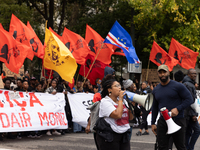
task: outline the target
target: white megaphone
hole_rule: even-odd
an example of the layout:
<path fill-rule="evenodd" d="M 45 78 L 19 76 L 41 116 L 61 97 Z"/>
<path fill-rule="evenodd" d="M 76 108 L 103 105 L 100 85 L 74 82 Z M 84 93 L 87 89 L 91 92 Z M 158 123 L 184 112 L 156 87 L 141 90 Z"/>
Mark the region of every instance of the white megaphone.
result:
<path fill-rule="evenodd" d="M 167 107 L 164 107 L 160 109 L 161 113 L 167 124 L 168 128 L 167 134 L 171 134 L 176 132 L 182 128 L 176 124 L 172 119 L 169 114 L 168 109 L 165 108 Z"/>
<path fill-rule="evenodd" d="M 136 94 L 132 92 L 125 91 L 126 94 L 125 97 L 124 97 L 126 100 L 126 96 L 127 94 L 127 98 L 130 100 L 142 105 L 147 111 L 151 109 L 153 102 L 153 96 L 152 94 L 142 95 Z"/>

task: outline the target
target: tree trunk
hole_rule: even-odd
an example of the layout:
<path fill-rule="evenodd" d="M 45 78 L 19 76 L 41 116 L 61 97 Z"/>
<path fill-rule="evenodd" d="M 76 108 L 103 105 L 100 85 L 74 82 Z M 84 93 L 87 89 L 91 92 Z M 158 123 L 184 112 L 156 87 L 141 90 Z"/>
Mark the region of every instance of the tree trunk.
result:
<path fill-rule="evenodd" d="M 48 23 L 48 27 L 52 27 L 50 28 L 54 29 L 53 26 L 54 22 L 53 18 L 54 12 L 54 0 L 50 0 L 49 3 L 49 14 Z"/>

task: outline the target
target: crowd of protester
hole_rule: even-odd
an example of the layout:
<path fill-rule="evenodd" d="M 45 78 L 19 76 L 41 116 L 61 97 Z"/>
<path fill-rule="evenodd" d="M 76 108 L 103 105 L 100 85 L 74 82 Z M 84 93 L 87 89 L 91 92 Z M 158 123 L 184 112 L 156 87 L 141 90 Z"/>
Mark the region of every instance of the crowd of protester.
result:
<path fill-rule="evenodd" d="M 16 138 L 21 139 L 24 135 L 33 138 L 40 138 L 44 134 L 49 136 L 54 135 L 63 135 L 66 133 L 72 132 L 77 133 L 86 132 L 86 133 L 90 132 L 90 129 L 87 125 L 86 129 L 74 122 L 72 122 L 72 116 L 68 99 L 67 94 L 68 92 L 73 93 L 78 93 L 82 92 L 89 93 L 94 93 L 94 97 L 93 102 L 94 103 L 102 99 L 102 79 L 96 79 L 96 85 L 92 85 L 88 78 L 83 84 L 83 81 L 77 81 L 74 86 L 70 88 L 67 81 L 62 80 L 59 76 L 55 77 L 52 79 L 48 79 L 42 78 L 39 80 L 34 77 L 30 77 L 28 73 L 22 78 L 17 78 L 15 75 L 14 78 L 7 78 L 7 77 L 3 79 L 4 85 L 4 89 L 9 90 L 29 92 L 42 92 L 50 94 L 55 94 L 58 92 L 63 92 L 65 95 L 66 106 L 65 107 L 66 115 L 68 122 L 68 129 L 64 130 L 55 130 L 57 129 L 44 131 L 23 132 L 11 133 L 13 132 L 5 133 L 0 133 L 0 140 L 3 140 L 3 137 L 11 138 L 12 139 Z M 145 135 L 149 135 L 147 117 L 151 110 L 146 111 L 144 107 L 140 104 L 133 102 L 134 110 L 134 118 L 129 121 L 131 131 L 130 138 L 131 139 L 132 132 L 132 128 L 139 125 L 139 131 L 135 134 L 138 136 Z M 121 79 L 120 82 L 122 90 L 126 90 L 137 94 L 144 95 L 152 92 L 153 90 L 159 83 L 157 82 L 144 81 L 139 85 L 138 81 L 136 80 L 133 81 L 129 79 Z M 115 71 L 111 68 L 105 70 L 105 74 L 104 78 L 110 74 L 115 76 Z M 194 83 L 196 90 L 198 89 L 198 84 Z M 142 133 L 143 128 L 146 130 Z"/>
<path fill-rule="evenodd" d="M 34 77 L 30 77 L 30 76 L 27 72 L 23 78 L 17 77 L 15 74 L 14 78 L 9 77 L 5 77 L 3 80 L 4 84 L 4 89 L 9 90 L 28 92 L 40 92 L 52 94 L 56 94 L 58 92 L 64 92 L 65 96 L 66 105 L 65 107 L 66 115 L 68 122 L 68 129 L 64 130 L 55 130 L 41 131 L 25 132 L 9 133 L 11 132 L 5 133 L 0 133 L 0 140 L 3 140 L 3 137 L 5 137 L 13 139 L 17 138 L 20 139 L 24 136 L 27 136 L 33 138 L 39 138 L 43 135 L 41 134 L 52 135 L 63 135 L 66 133 L 72 132 L 77 133 L 85 132 L 85 128 L 74 122 L 72 122 L 72 117 L 70 108 L 67 96 L 67 92 L 74 93 L 84 92 L 87 93 L 94 93 L 96 98 L 100 97 L 95 95 L 101 95 L 100 94 L 102 89 L 101 86 L 101 79 L 96 79 L 96 85 L 91 84 L 89 79 L 86 80 L 84 84 L 83 85 L 83 81 L 77 81 L 75 85 L 71 89 L 68 85 L 68 82 L 63 80 L 58 76 L 53 78 L 54 79 L 45 79 L 44 77 L 40 79 L 38 79 Z M 142 93 L 141 89 L 137 89 L 136 83 L 133 83 L 133 88 L 132 92 L 134 92 L 140 94 Z M 114 76 L 114 69 L 108 67 L 107 72 L 105 70 L 105 76 L 111 73 L 111 71 Z M 140 122 L 141 120 L 142 114 L 141 112 L 141 116 L 138 117 L 138 122 L 136 118 L 132 121 L 134 125 L 138 123 L 141 124 Z M 156 86 L 156 83 L 150 84 L 146 82 L 148 88 L 152 88 Z M 143 107 L 142 106 L 138 106 L 139 109 Z M 122 84 L 122 89 L 123 87 L 123 82 Z"/>

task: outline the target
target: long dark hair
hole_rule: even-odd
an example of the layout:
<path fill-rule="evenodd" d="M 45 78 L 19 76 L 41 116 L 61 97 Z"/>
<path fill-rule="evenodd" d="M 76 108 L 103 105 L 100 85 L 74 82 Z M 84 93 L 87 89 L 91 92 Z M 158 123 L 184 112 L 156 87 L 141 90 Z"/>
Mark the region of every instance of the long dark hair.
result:
<path fill-rule="evenodd" d="M 107 75 L 106 77 L 102 79 L 102 87 L 103 89 L 101 93 L 102 98 L 103 98 L 107 95 L 109 95 L 108 89 L 111 88 L 111 87 L 116 80 L 115 79 L 112 75 Z"/>

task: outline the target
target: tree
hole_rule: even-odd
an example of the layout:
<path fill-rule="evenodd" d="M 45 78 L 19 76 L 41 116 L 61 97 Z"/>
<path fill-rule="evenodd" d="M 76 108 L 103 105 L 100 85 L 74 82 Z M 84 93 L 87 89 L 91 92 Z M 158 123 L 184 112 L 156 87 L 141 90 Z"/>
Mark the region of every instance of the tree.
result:
<path fill-rule="evenodd" d="M 54 29 L 60 36 L 64 28 L 65 27 L 79 34 L 84 38 L 85 34 L 86 24 L 88 24 L 100 34 L 104 38 L 105 38 L 112 26 L 116 20 L 130 33 L 131 29 L 130 23 L 132 22 L 132 9 L 126 1 L 112 0 L 60 0 L 62 1 L 56 0 L 12 0 L 8 2 L 4 0 L 0 0 L 0 2 L 3 1 L 9 7 L 16 4 L 16 7 L 9 11 L 9 17 L 5 16 L 2 16 L 2 21 L 5 26 L 9 28 L 10 17 L 13 12 L 23 22 L 29 21 L 39 38 L 44 42 L 44 30 L 45 20 L 48 20 L 48 26 Z M 28 60 L 25 61 L 25 68 L 29 68 L 29 71 L 35 73 L 35 68 L 41 69 L 41 62 L 42 61 L 35 57 L 32 62 Z M 127 64 L 126 57 L 112 56 L 113 62 L 110 66 L 114 67 L 116 71 L 120 69 L 119 65 L 123 64 Z M 37 66 L 34 68 L 35 64 Z M 18 10 L 16 12 L 14 10 Z"/>
<path fill-rule="evenodd" d="M 136 38 L 136 49 L 141 49 L 146 55 L 142 59 L 146 67 L 147 66 L 147 62 L 153 41 L 154 40 L 163 48 L 168 51 L 170 43 L 172 37 L 178 41 L 185 46 L 195 51 L 200 51 L 200 38 L 199 40 L 200 35 L 199 28 L 200 22 L 198 17 L 200 13 L 199 6 L 200 5 L 198 0 L 187 0 L 187 2 L 184 0 L 128 0 L 130 7 L 134 8 L 135 14 L 133 17 L 133 23 L 135 24 Z"/>

